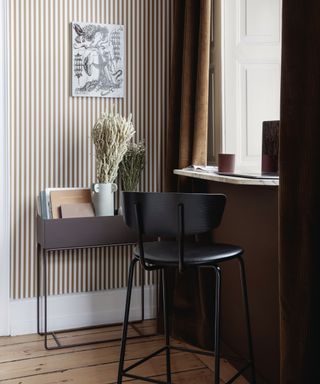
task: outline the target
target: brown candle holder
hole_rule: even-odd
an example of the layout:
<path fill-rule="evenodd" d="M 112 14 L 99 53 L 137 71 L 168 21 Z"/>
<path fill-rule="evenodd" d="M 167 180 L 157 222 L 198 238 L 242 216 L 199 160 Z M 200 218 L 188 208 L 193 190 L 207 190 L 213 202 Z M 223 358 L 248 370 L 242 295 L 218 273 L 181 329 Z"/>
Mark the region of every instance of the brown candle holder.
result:
<path fill-rule="evenodd" d="M 235 154 L 229 154 L 219 153 L 218 156 L 218 170 L 219 172 L 228 173 L 234 173 L 235 167 Z"/>

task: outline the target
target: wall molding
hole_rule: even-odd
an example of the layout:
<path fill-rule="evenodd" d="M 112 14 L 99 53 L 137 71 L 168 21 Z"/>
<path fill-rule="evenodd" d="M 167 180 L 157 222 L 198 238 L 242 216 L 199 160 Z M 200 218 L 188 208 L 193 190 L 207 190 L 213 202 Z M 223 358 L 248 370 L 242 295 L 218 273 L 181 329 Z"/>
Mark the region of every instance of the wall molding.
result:
<path fill-rule="evenodd" d="M 8 77 L 8 45 L 7 41 L 8 35 L 7 31 L 8 25 L 7 0 L 0 0 L 0 56 L 5 59 L 0 60 L 0 183 L 1 187 L 0 200 L 0 287 L 0 335 L 7 335 L 9 332 L 9 298 L 10 276 L 10 231 L 9 196 L 10 196 L 9 169 L 8 120 Z"/>
<path fill-rule="evenodd" d="M 48 329 L 55 330 L 122 322 L 123 318 L 125 305 L 126 289 L 118 289 L 116 290 L 110 290 L 94 292 L 50 296 L 48 299 Z M 11 336 L 35 333 L 37 332 L 36 310 L 36 298 L 31 299 L 11 300 L 10 305 L 11 316 L 10 333 Z M 145 319 L 155 318 L 156 314 L 156 286 L 147 286 L 145 289 Z M 141 311 L 141 287 L 134 287 L 132 293 L 130 320 L 136 320 L 140 319 Z"/>

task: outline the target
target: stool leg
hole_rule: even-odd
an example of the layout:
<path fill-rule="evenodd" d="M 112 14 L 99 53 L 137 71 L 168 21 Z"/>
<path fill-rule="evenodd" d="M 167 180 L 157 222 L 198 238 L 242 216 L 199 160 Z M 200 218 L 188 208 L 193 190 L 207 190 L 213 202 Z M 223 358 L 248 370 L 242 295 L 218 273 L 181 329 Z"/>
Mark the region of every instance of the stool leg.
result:
<path fill-rule="evenodd" d="M 125 309 L 125 313 L 123 327 L 123 331 L 122 335 L 120 355 L 118 371 L 118 378 L 117 383 L 120 384 L 122 383 L 122 379 L 124 363 L 126 345 L 128 328 L 129 317 L 131 297 L 133 281 L 134 271 L 137 260 L 135 257 L 131 262 L 129 270 L 128 282 L 126 300 Z"/>
<path fill-rule="evenodd" d="M 214 332 L 215 354 L 215 379 L 214 383 L 219 384 L 220 382 L 220 313 L 221 291 L 221 271 L 219 267 L 215 266 L 214 267 L 216 280 L 215 289 L 215 328 Z"/>
<path fill-rule="evenodd" d="M 245 312 L 246 330 L 248 341 L 249 357 L 251 366 L 251 370 L 252 384 L 256 384 L 255 364 L 254 360 L 253 347 L 251 329 L 249 310 L 248 296 L 247 289 L 246 275 L 244 262 L 241 256 L 237 259 L 239 260 L 240 268 L 241 281 L 243 298 L 244 302 Z"/>
<path fill-rule="evenodd" d="M 167 384 L 171 384 L 171 370 L 170 351 L 170 336 L 169 319 L 169 315 L 167 299 L 168 288 L 167 287 L 167 278 L 166 274 L 165 269 L 162 270 L 163 290 L 163 301 L 164 323 L 164 328 L 166 347 L 166 368 L 167 380 Z"/>

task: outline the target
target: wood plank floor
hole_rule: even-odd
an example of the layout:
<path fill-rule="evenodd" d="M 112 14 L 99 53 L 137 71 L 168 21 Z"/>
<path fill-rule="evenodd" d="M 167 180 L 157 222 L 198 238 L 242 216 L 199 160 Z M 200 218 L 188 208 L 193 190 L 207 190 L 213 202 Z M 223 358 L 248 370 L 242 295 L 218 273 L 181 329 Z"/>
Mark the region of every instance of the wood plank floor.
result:
<path fill-rule="evenodd" d="M 44 349 L 43 338 L 37 335 L 28 335 L 13 337 L 0 337 L 0 383 L 13 384 L 111 384 L 116 382 L 119 352 L 119 341 L 72 348 L 48 351 Z M 172 383 L 205 384 L 213 383 L 213 374 L 214 358 L 177 351 L 172 351 Z M 121 332 L 121 326 L 115 326 L 106 328 L 98 328 L 90 330 L 83 330 L 70 333 L 59 334 L 59 339 L 63 344 L 96 340 L 101 340 L 119 337 Z M 163 336 L 153 336 L 128 340 L 126 358 L 127 364 L 131 364 L 155 350 L 163 346 Z M 133 369 L 134 374 L 165 380 L 165 358 L 162 354 Z M 227 361 L 223 360 L 221 366 L 221 384 L 225 383 L 237 372 Z M 153 321 L 147 321 L 142 325 L 138 325 L 139 330 L 144 334 L 153 333 L 155 325 Z M 130 327 L 129 334 L 133 336 L 138 335 L 136 328 Z M 234 382 L 241 384 L 247 384 L 246 380 L 241 377 Z M 124 381 L 131 381 L 141 384 L 146 382 L 135 380 L 124 379 Z M 182 344 L 174 341 L 176 345 Z"/>

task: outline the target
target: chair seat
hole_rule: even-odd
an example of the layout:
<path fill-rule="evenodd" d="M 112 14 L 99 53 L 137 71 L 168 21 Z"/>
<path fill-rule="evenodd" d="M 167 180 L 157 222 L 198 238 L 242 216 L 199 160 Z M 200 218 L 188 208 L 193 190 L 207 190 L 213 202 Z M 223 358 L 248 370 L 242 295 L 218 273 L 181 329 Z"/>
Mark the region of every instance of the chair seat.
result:
<path fill-rule="evenodd" d="M 184 246 L 184 263 L 187 265 L 210 265 L 239 256 L 243 253 L 242 248 L 234 245 L 215 243 L 204 243 L 206 244 L 195 242 L 190 243 L 186 242 Z M 179 261 L 178 250 L 178 244 L 174 241 L 158 241 L 156 242 L 148 242 L 144 243 L 144 253 L 145 261 L 149 264 L 163 266 L 173 266 L 178 265 Z M 134 252 L 135 256 L 139 258 L 140 256 L 140 252 L 139 247 L 135 247 Z"/>

